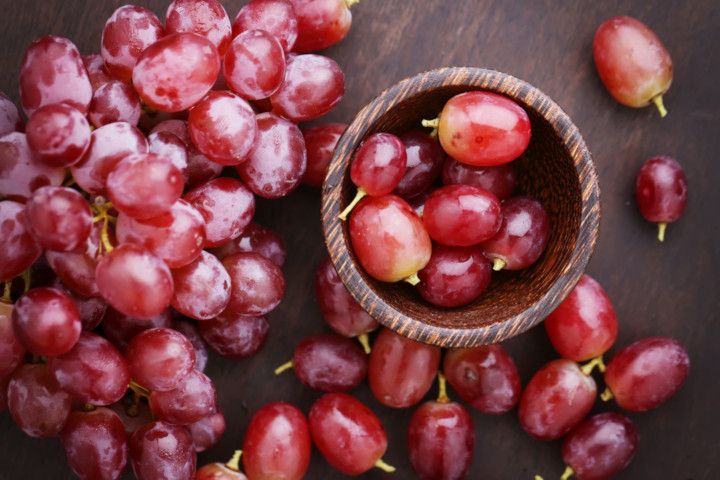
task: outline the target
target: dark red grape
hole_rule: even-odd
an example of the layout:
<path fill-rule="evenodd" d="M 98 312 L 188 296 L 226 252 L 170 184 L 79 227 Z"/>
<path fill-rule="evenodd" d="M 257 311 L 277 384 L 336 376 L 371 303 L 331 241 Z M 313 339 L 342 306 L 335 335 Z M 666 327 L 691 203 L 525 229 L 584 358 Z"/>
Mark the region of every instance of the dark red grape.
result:
<path fill-rule="evenodd" d="M 68 295 L 57 289 L 43 287 L 31 289 L 26 293 L 15 303 L 13 311 L 13 325 L 16 336 L 31 353 L 42 356 L 55 356 L 70 351 L 79 339 L 82 327 L 77 308 L 73 300 Z"/>
<path fill-rule="evenodd" d="M 517 178 L 516 170 L 513 163 L 508 163 L 496 166 L 473 166 L 458 162 L 452 158 L 447 157 L 444 163 L 442 173 L 442 180 L 445 185 L 453 185 L 458 184 L 469 185 L 482 188 L 494 194 L 498 199 L 503 200 L 510 198 L 515 189 Z"/>
<path fill-rule="evenodd" d="M 45 258 L 52 269 L 61 280 L 64 286 L 76 294 L 87 297 L 99 296 L 95 275 L 97 263 L 96 258 L 98 251 L 102 226 L 102 222 L 97 222 L 93 226 L 85 247 L 74 252 L 58 252 L 47 250 L 45 254 Z"/>
<path fill-rule="evenodd" d="M 207 344 L 203 339 L 195 323 L 188 320 L 179 319 L 172 322 L 172 329 L 176 330 L 184 335 L 193 345 L 196 359 L 194 368 L 199 372 L 204 372 L 206 366 L 208 361 L 208 355 Z"/>
<path fill-rule="evenodd" d="M 155 421 L 144 426 L 135 432 L 131 437 L 129 443 L 129 450 L 132 463 L 133 471 L 138 480 L 193 480 L 196 468 L 196 454 L 193 443 L 192 437 L 187 429 L 182 426 L 173 425 L 160 421 Z"/>
<path fill-rule="evenodd" d="M 153 391 L 169 391 L 179 387 L 181 383 L 193 370 L 195 362 L 195 352 L 192 344 L 183 334 L 168 328 L 153 328 L 139 333 L 130 343 L 126 351 L 126 355 L 132 377 L 144 387 Z"/>
<path fill-rule="evenodd" d="M 202 419 L 216 411 L 216 392 L 213 383 L 207 376 L 193 369 L 189 374 L 182 378 L 176 388 L 166 391 L 152 391 L 149 400 L 151 410 L 155 417 L 173 424 L 189 425 Z"/>
<path fill-rule="evenodd" d="M 142 112 L 139 98 L 131 86 L 123 82 L 117 81 L 110 81 L 99 87 L 94 93 L 89 112 L 88 117 L 94 126 L 98 128 L 104 125 L 116 122 L 126 122 L 132 125 L 137 125 Z"/>
<path fill-rule="evenodd" d="M 153 328 L 171 328 L 172 318 L 170 310 L 164 310 L 159 314 L 149 319 L 131 317 L 109 307 L 102 321 L 102 334 L 121 351 L 125 351 L 127 347 L 134 337 L 143 331 Z"/>
<path fill-rule="evenodd" d="M 315 187 L 321 187 L 324 180 L 337 143 L 347 127 L 347 124 L 337 123 L 328 123 L 306 128 L 302 130 L 307 152 L 307 168 L 302 180 L 304 184 Z"/>
<path fill-rule="evenodd" d="M 407 158 L 407 170 L 394 191 L 396 195 L 409 199 L 428 191 L 440 175 L 446 156 L 436 139 L 421 131 L 415 130 L 404 133 L 398 136 L 405 146 Z"/>
<path fill-rule="evenodd" d="M 58 251 L 72 251 L 85 246 L 92 229 L 93 217 L 87 202 L 78 191 L 65 187 L 47 186 L 36 190 L 31 198 L 27 203 L 25 208 L 27 227 L 40 245 L 46 249 Z"/>
<path fill-rule="evenodd" d="M 194 447 L 197 452 L 202 452 L 215 445 L 220 439 L 224 433 L 226 428 L 226 422 L 225 417 L 220 411 L 207 416 L 200 420 L 188 426 L 188 428 L 193 438 Z"/>
<path fill-rule="evenodd" d="M 42 252 L 40 247 L 27 229 L 25 215 L 25 209 L 22 203 L 6 200 L 0 202 L 0 225 L 2 225 L 2 234 L 0 238 L 0 282 L 8 281 L 25 271 L 35 262 Z"/>
<path fill-rule="evenodd" d="M 0 194 L 11 199 L 17 199 L 23 201 L 31 197 L 33 191 L 44 186 L 62 184 L 65 177 L 65 170 L 60 167 L 51 167 L 37 160 L 30 149 L 25 134 L 14 132 L 0 138 Z"/>
<path fill-rule="evenodd" d="M 293 369 L 300 382 L 311 388 L 325 392 L 344 392 L 358 387 L 367 376 L 368 362 L 367 356 L 363 351 L 358 343 L 339 335 L 323 333 L 307 337 L 300 342 L 295 349 L 292 362 Z"/>
<path fill-rule="evenodd" d="M 203 251 L 197 259 L 188 265 L 172 270 L 175 288 L 172 305 L 177 311 L 189 317 L 200 320 L 208 320 L 217 316 L 224 310 L 230 299 L 230 292 L 231 284 L 230 277 L 220 261 L 212 254 Z"/>
<path fill-rule="evenodd" d="M 339 42 L 347 35 L 352 23 L 352 15 L 349 7 L 359 0 L 291 0 L 298 20 L 298 37 L 294 50 L 298 52 L 310 52 L 324 49 Z"/>
<path fill-rule="evenodd" d="M 187 32 L 203 36 L 212 42 L 218 50 L 219 54 L 223 56 L 231 40 L 231 25 L 230 20 L 222 4 L 217 0 L 174 0 L 169 6 L 166 13 L 166 34 Z"/>
<path fill-rule="evenodd" d="M 251 221 L 237 238 L 213 250 L 213 253 L 221 259 L 236 253 L 245 252 L 254 252 L 259 254 L 266 258 L 279 267 L 284 265 L 287 255 L 287 248 L 282 238 L 275 232 L 265 227 Z"/>
<path fill-rule="evenodd" d="M 287 0 L 253 0 L 242 7 L 233 23 L 233 36 L 235 37 L 248 30 L 263 30 L 275 36 L 282 46 L 285 52 L 290 52 L 294 47 L 298 34 L 298 21 L 292 3 Z"/>
<path fill-rule="evenodd" d="M 213 320 L 198 322 L 198 328 L 202 337 L 215 352 L 222 356 L 237 359 L 247 358 L 257 353 L 265 343 L 268 333 L 269 327 L 268 323 L 264 317 L 246 316 L 240 315 L 226 311 Z"/>
<path fill-rule="evenodd" d="M 687 183 L 684 171 L 678 162 L 668 156 L 658 156 L 647 160 L 639 171 L 636 182 L 636 200 L 641 213 L 646 220 L 658 223 L 658 240 L 664 241 L 665 231 L 667 224 L 677 221 L 683 213 L 687 204 Z"/>
<path fill-rule="evenodd" d="M 351 181 L 358 187 L 358 198 L 363 195 L 380 196 L 389 194 L 396 188 L 405 174 L 407 165 L 407 156 L 405 147 L 401 140 L 394 135 L 386 133 L 375 133 L 364 140 L 355 153 L 351 166 Z M 342 220 L 347 214 L 348 208 L 341 215 Z M 351 204 L 349 208 L 356 204 L 357 196 L 355 201 Z"/>
<path fill-rule="evenodd" d="M 284 79 L 286 63 L 283 48 L 280 42 L 271 34 L 262 30 L 248 30 L 238 35 L 232 42 L 224 60 L 224 77 L 229 87 L 240 96 L 248 100 L 257 100 L 269 97 L 279 88 Z"/>
<path fill-rule="evenodd" d="M 227 311 L 242 315 L 265 315 L 277 307 L 284 296 L 285 288 L 285 281 L 282 271 L 269 260 L 257 253 L 252 252 L 248 253 L 238 253 L 224 258 L 222 262 L 231 278 L 231 296 Z"/>
<path fill-rule="evenodd" d="M 148 136 L 149 148 L 150 152 L 168 158 L 182 173 L 187 182 L 188 176 L 188 154 L 185 142 L 175 135 L 169 132 L 161 132 L 152 133 Z"/>
<path fill-rule="evenodd" d="M 8 376 L 22 363 L 25 353 L 25 348 L 16 336 L 13 328 L 12 319 L 13 305 L 0 301 L 0 379 L 4 379 Z"/>
<path fill-rule="evenodd" d="M 81 57 L 87 72 L 92 87 L 93 93 L 104 84 L 113 80 L 108 71 L 103 58 L 101 54 L 92 54 Z"/>
<path fill-rule="evenodd" d="M 15 131 L 21 131 L 23 124 L 23 122 L 15 105 L 7 96 L 7 95 L 0 90 L 0 137 Z"/>
<path fill-rule="evenodd" d="M 91 136 L 91 130 L 85 115 L 76 109 L 66 104 L 51 104 L 38 109 L 30 118 L 26 126 L 27 143 L 38 161 L 52 167 L 66 167 L 79 161 L 89 145 Z"/>

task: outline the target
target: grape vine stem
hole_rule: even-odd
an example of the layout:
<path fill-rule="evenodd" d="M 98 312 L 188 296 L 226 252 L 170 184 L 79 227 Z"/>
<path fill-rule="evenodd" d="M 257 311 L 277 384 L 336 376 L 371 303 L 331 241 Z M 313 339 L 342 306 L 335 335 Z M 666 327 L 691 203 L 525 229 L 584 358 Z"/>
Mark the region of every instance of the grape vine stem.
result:
<path fill-rule="evenodd" d="M 449 403 L 450 399 L 447 393 L 447 384 L 445 375 L 439 371 L 438 376 L 438 386 L 439 390 L 437 402 L 442 403 Z"/>
<path fill-rule="evenodd" d="M 654 97 L 653 96 L 652 101 L 658 110 L 661 117 L 662 118 L 664 118 L 667 114 L 668 113 L 664 105 L 663 99 L 662 95 L 658 95 Z"/>
<path fill-rule="evenodd" d="M 591 375 L 596 366 L 600 372 L 604 373 L 606 369 L 602 356 L 599 356 L 594 358 L 585 364 L 581 366 L 581 371 L 587 376 Z"/>
<path fill-rule="evenodd" d="M 504 260 L 499 258 L 495 258 L 493 262 L 493 271 L 500 271 L 504 269 L 507 264 Z"/>
<path fill-rule="evenodd" d="M 133 380 L 131 380 L 128 387 L 138 396 L 147 398 L 149 397 L 151 392 L 146 388 L 142 386 Z"/>
<path fill-rule="evenodd" d="M 224 465 L 231 470 L 238 472 L 240 468 L 239 462 L 243 452 L 242 450 L 236 450 L 233 455 L 231 459 Z"/>
<path fill-rule="evenodd" d="M 101 203 L 97 203 L 92 207 L 95 214 L 92 222 L 102 222 L 102 225 L 100 235 L 101 245 L 99 251 L 103 251 L 105 253 L 110 253 L 114 248 L 109 237 L 109 223 L 116 223 L 116 217 L 110 215 L 109 211 L 113 208 L 112 203 L 108 202 L 103 202 Z"/>
<path fill-rule="evenodd" d="M 339 218 L 343 221 L 346 221 L 347 217 L 354 208 L 368 193 L 362 188 L 358 188 L 357 193 L 355 197 L 349 205 L 339 214 Z"/>
<path fill-rule="evenodd" d="M 350 8 L 359 3 L 362 0 L 345 0 L 345 3 L 348 8 Z"/>
<path fill-rule="evenodd" d="M 602 401 L 607 402 L 613 399 L 614 397 L 613 393 L 612 392 L 609 388 L 606 388 L 600 395 L 600 397 Z"/>
<path fill-rule="evenodd" d="M 364 351 L 368 356 L 371 352 L 371 347 L 369 341 L 369 337 L 367 333 L 363 334 L 362 334 L 357 337 L 358 342 L 362 345 Z"/>
<path fill-rule="evenodd" d="M 430 128 L 432 128 L 432 133 L 431 131 L 430 135 L 432 138 L 436 138 L 438 136 L 438 132 L 440 123 L 440 121 L 439 117 L 431 120 L 423 119 L 421 123 L 423 127 Z"/>
<path fill-rule="evenodd" d="M 659 224 L 658 222 L 658 239 L 660 242 L 664 242 L 667 225 L 668 224 L 664 222 L 660 222 Z"/>
<path fill-rule="evenodd" d="M 288 370 L 293 368 L 293 361 L 289 361 L 282 365 L 281 365 L 274 370 L 274 375 L 279 375 Z"/>
<path fill-rule="evenodd" d="M 573 470 L 570 466 L 566 466 L 566 467 L 560 479 L 561 480 L 568 480 L 574 475 L 574 471 Z"/>
<path fill-rule="evenodd" d="M 8 304 L 12 304 L 11 292 L 12 282 L 13 281 L 9 280 L 4 282 L 4 289 L 2 298 L 0 298 L 0 302 Z"/>
<path fill-rule="evenodd" d="M 377 469 L 378 468 L 383 471 L 389 473 L 395 472 L 396 468 L 386 463 L 381 459 L 378 459 L 374 465 Z"/>
<path fill-rule="evenodd" d="M 402 280 L 414 286 L 418 285 L 421 281 L 417 273 L 415 273 Z"/>

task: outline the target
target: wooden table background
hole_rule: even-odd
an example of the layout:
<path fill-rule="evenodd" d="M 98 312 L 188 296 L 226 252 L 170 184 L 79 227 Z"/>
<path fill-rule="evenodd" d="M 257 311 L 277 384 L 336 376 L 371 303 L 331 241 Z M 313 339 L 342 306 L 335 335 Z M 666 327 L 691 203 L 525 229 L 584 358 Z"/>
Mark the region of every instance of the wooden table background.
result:
<path fill-rule="evenodd" d="M 414 73 L 441 66 L 481 66 L 507 72 L 526 80 L 550 95 L 575 121 L 593 153 L 601 179 L 603 213 L 600 240 L 588 271 L 603 284 L 616 306 L 621 328 L 616 348 L 647 335 L 668 335 L 679 339 L 689 351 L 692 364 L 690 377 L 681 392 L 660 409 L 632 416 L 641 434 L 640 449 L 621 479 L 720 479 L 719 401 L 720 349 L 720 291 L 718 273 L 720 266 L 720 156 L 720 9 L 713 0 L 678 2 L 652 0 L 640 2 L 614 1 L 364 0 L 354 8 L 353 28 L 343 43 L 325 52 L 339 62 L 346 74 L 347 92 L 341 104 L 326 120 L 350 122 L 355 112 L 386 87 Z M 219 387 L 219 402 L 227 416 L 228 430 L 220 444 L 199 457 L 199 464 L 227 458 L 240 446 L 250 415 L 266 402 L 287 400 L 307 411 L 318 394 L 302 387 L 291 373 L 275 379 L 272 369 L 287 360 L 300 337 L 325 329 L 316 304 L 312 277 L 324 253 L 319 218 L 319 194 L 314 190 L 303 188 L 285 200 L 260 202 L 257 220 L 280 231 L 290 247 L 285 270 L 289 286 L 282 305 L 270 316 L 271 334 L 265 349 L 253 359 L 235 363 L 212 357 L 208 371 Z M 630 14 L 648 23 L 665 42 L 674 60 L 674 82 L 665 102 L 670 114 L 662 121 L 654 109 L 634 110 L 616 104 L 602 87 L 592 64 L 591 45 L 594 30 L 603 20 L 618 14 Z M 17 101 L 17 73 L 24 50 L 34 38 L 51 33 L 72 38 L 84 54 L 97 52 L 104 21 L 122 1 L 44 0 L 0 1 L 0 88 Z M 521 430 L 514 413 L 495 418 L 475 412 L 476 442 L 471 479 L 530 479 L 535 472 L 556 479 L 563 468 L 558 442 L 542 443 L 532 439 Z M 664 153 L 678 158 L 687 172 L 690 196 L 687 214 L 670 228 L 665 245 L 655 241 L 655 228 L 641 219 L 633 200 L 635 173 L 646 157 Z M 35 440 L 21 434 L 6 414 L 0 415 L 0 479 L 72 479 L 58 440 Z M 389 433 L 389 448 L 385 460 L 399 468 L 393 477 L 374 471 L 363 478 L 415 478 L 407 460 L 405 437 L 411 410 L 395 411 L 380 406 L 364 386 L 356 393 L 380 415 Z M 526 382 L 537 368 L 554 356 L 542 327 L 507 343 Z M 308 479 L 340 478 L 315 451 Z M 136 0 L 162 15 L 170 0 Z M 223 1 L 232 18 L 244 1 Z M 615 408 L 598 402 L 597 410 Z"/>

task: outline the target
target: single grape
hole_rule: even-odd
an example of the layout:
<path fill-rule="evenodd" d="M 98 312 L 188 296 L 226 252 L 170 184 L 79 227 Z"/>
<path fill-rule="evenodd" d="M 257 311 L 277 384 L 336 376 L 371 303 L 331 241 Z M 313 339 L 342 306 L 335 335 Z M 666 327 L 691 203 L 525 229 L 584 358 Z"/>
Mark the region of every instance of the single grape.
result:
<path fill-rule="evenodd" d="M 105 338 L 122 351 L 126 350 L 129 344 L 135 336 L 144 331 L 153 328 L 170 328 L 172 323 L 172 316 L 169 310 L 164 310 L 159 314 L 149 319 L 132 317 L 119 312 L 112 308 L 108 308 L 101 324 L 102 332 Z"/>
<path fill-rule="evenodd" d="M 303 53 L 325 49 L 341 41 L 347 34 L 351 26 L 352 18 L 350 8 L 357 0 L 291 0 L 298 20 L 298 38 L 293 50 Z"/>
<path fill-rule="evenodd" d="M 555 349 L 562 357 L 578 362 L 586 361 L 604 354 L 615 342 L 618 330 L 617 317 L 611 301 L 603 288 L 597 281 L 588 275 L 583 276 L 568 297 L 545 319 L 545 329 Z"/>
<path fill-rule="evenodd" d="M 307 169 L 301 181 L 305 184 L 314 187 L 321 187 L 324 180 L 337 143 L 347 127 L 347 124 L 337 123 L 327 123 L 318 125 L 311 127 L 302 129 L 307 152 Z"/>
<path fill-rule="evenodd" d="M 192 344 L 183 334 L 168 328 L 153 328 L 139 333 L 130 343 L 125 353 L 127 358 L 132 378 L 144 387 L 153 391 L 170 391 L 179 387 L 182 382 L 193 370 L 195 362 L 195 352 Z"/>
<path fill-rule="evenodd" d="M 554 440 L 562 437 L 584 419 L 594 404 L 597 394 L 596 384 L 592 377 L 584 374 L 575 362 L 563 359 L 559 359 L 548 363 L 535 373 L 523 392 L 520 400 L 519 413 L 520 424 L 525 431 L 534 437 L 543 440 Z"/>
<path fill-rule="evenodd" d="M 662 97 L 670 87 L 673 77 L 673 65 L 670 55 L 660 39 L 649 27 L 637 19 L 626 16 L 618 16 L 607 20 L 598 27 L 593 40 L 593 55 L 598 74 L 609 93 L 620 103 L 629 107 L 640 108 L 654 102 L 663 118 L 667 113 L 663 104 Z"/>
<path fill-rule="evenodd" d="M 13 325 L 16 336 L 31 354 L 43 356 L 55 356 L 70 351 L 77 342 L 82 329 L 77 308 L 72 299 L 66 294 L 59 290 L 45 287 L 31 289 L 17 300 L 14 306 L 13 313 Z"/>
<path fill-rule="evenodd" d="M 438 142 L 423 131 L 411 130 L 398 136 L 405 146 L 407 158 L 407 170 L 394 191 L 395 194 L 403 198 L 409 199 L 416 197 L 429 190 L 440 175 L 446 156 Z"/>
<path fill-rule="evenodd" d="M 193 442 L 196 452 L 201 452 L 206 450 L 215 445 L 224 434 L 226 427 L 226 421 L 224 416 L 220 411 L 207 416 L 196 422 L 188 426 L 188 428 L 193 438 Z M 200 476 L 200 471 L 197 475 Z"/>
<path fill-rule="evenodd" d="M 686 350 L 674 339 L 662 337 L 650 337 L 638 341 L 626 347 L 615 355 L 608 364 L 604 376 L 605 382 L 619 406 L 628 411 L 640 412 L 658 407 L 674 395 L 682 386 L 689 373 L 690 361 Z"/>
<path fill-rule="evenodd" d="M 245 315 L 264 315 L 276 308 L 284 296 L 285 288 L 285 281 L 282 271 L 269 260 L 257 253 L 251 252 L 249 253 L 238 253 L 224 258 L 222 262 L 231 278 L 231 297 L 227 308 L 229 312 Z"/>
<path fill-rule="evenodd" d="M 257 116 L 258 136 L 255 147 L 246 161 L 236 167 L 239 174 L 247 186 L 256 194 L 264 198 L 275 199 L 288 195 L 299 185 L 307 166 L 307 155 L 303 137 L 299 128 L 293 123 L 271 113 L 264 113 Z"/>
<path fill-rule="evenodd" d="M 292 2 L 286 0 L 253 0 L 242 7 L 233 23 L 233 38 L 248 30 L 263 30 L 277 38 L 285 52 L 291 52 L 296 42 L 298 34 L 298 22 Z"/>
<path fill-rule="evenodd" d="M 127 465 L 128 453 L 127 436 L 121 419 L 115 412 L 106 408 L 98 408 L 89 412 L 73 412 L 69 417 L 60 437 L 68 463 L 75 474 L 82 480 L 109 479 L 118 479 Z"/>
<path fill-rule="evenodd" d="M 231 40 L 232 30 L 230 20 L 222 4 L 217 0 L 174 0 L 169 6 L 166 13 L 166 34 L 189 32 L 202 36 L 213 42 L 222 58 Z"/>
<path fill-rule="evenodd" d="M 248 100 L 259 100 L 271 96 L 280 86 L 284 79 L 286 63 L 283 48 L 280 42 L 271 34 L 262 30 L 249 30 L 241 33 L 233 40 L 224 59 L 224 77 L 229 87 L 240 96 Z"/>
<path fill-rule="evenodd" d="M 4 379 L 10 375 L 23 361 L 26 350 L 15 334 L 13 327 L 12 320 L 13 305 L 0 301 L 0 379 Z"/>
<path fill-rule="evenodd" d="M 129 443 L 130 458 L 132 463 L 133 471 L 138 480 L 194 480 L 196 468 L 196 454 L 191 436 L 187 428 L 182 426 L 172 425 L 162 421 L 154 421 L 137 430 L 131 437 Z"/>
<path fill-rule="evenodd" d="M 286 403 L 279 402 L 266 405 L 256 412 L 247 429 L 243 445 L 242 463 L 249 479 L 268 479 L 273 478 L 287 480 L 299 480 L 303 478 L 309 466 L 311 451 L 311 442 L 308 424 L 304 414 L 297 408 Z"/>
<path fill-rule="evenodd" d="M 263 317 L 245 316 L 226 311 L 214 319 L 198 323 L 198 329 L 202 337 L 215 352 L 222 356 L 234 359 L 242 359 L 255 355 L 263 346 L 267 338 L 269 327 L 267 320 Z"/>
<path fill-rule="evenodd" d="M 0 195 L 13 199 L 24 201 L 31 197 L 33 191 L 44 186 L 53 185 L 61 185 L 65 177 L 65 170 L 61 167 L 51 167 L 37 160 L 30 149 L 25 134 L 14 132 L 0 138 Z"/>
<path fill-rule="evenodd" d="M 35 159 L 50 167 L 66 167 L 78 162 L 90 144 L 91 130 L 85 115 L 76 109 L 66 104 L 50 104 L 37 109 L 30 118 L 26 126 L 27 143 L 35 156 Z"/>
<path fill-rule="evenodd" d="M 221 262 L 212 254 L 203 251 L 197 259 L 188 265 L 172 271 L 175 288 L 172 304 L 173 308 L 182 314 L 198 320 L 209 320 L 220 314 L 225 308 L 230 300 L 231 279 Z"/>
<path fill-rule="evenodd" d="M 177 136 L 169 132 L 161 132 L 152 133 L 148 137 L 149 151 L 163 157 L 170 159 L 173 165 L 181 171 L 186 182 L 188 179 L 188 154 L 186 144 Z"/>
<path fill-rule="evenodd" d="M 283 266 L 287 257 L 287 248 L 282 238 L 276 232 L 251 221 L 237 238 L 219 247 L 212 250 L 215 255 L 222 259 L 233 254 L 243 252 L 254 252 L 259 254 L 266 258 L 279 267 Z"/>
<path fill-rule="evenodd" d="M 296 55 L 288 58 L 284 81 L 280 88 L 270 97 L 274 112 L 294 122 L 307 121 L 321 117 L 330 111 L 343 97 L 345 90 L 345 82 L 343 73 L 338 64 L 332 59 L 318 55 Z"/>
<path fill-rule="evenodd" d="M 519 375 L 513 359 L 501 345 L 489 345 L 473 348 L 447 350 L 442 369 L 448 382 L 460 397 L 464 401 L 485 414 L 501 414 L 509 411 L 516 406 L 520 398 L 521 384 Z"/>
<path fill-rule="evenodd" d="M 101 54 L 91 54 L 82 57 L 82 60 L 85 67 L 92 87 L 93 93 L 99 89 L 104 84 L 113 80 L 108 71 L 103 58 Z"/>
<path fill-rule="evenodd" d="M 52 269 L 62 282 L 64 286 L 74 293 L 86 297 L 94 297 L 100 295 L 97 287 L 95 274 L 97 263 L 96 259 L 98 252 L 102 222 L 98 222 L 93 225 L 91 232 L 85 245 L 77 250 L 69 252 L 59 252 L 47 250 L 44 257 Z"/>
<path fill-rule="evenodd" d="M 196 359 L 194 367 L 198 372 L 204 372 L 208 361 L 208 355 L 207 344 L 203 339 L 195 323 L 185 319 L 178 319 L 173 321 L 171 327 L 175 330 L 181 333 L 192 343 L 195 353 L 195 357 Z"/>
<path fill-rule="evenodd" d="M 213 413 L 216 409 L 216 395 L 215 388 L 212 382 L 207 376 L 200 372 L 193 370 L 184 377 L 174 389 L 166 391 L 153 391 L 149 399 L 151 411 L 155 417 L 173 424 L 189 425 L 196 422 Z"/>
<path fill-rule="evenodd" d="M 678 162 L 671 157 L 659 156 L 650 159 L 645 162 L 639 172 L 636 181 L 636 200 L 641 213 L 647 221 L 658 223 L 658 239 L 663 242 L 667 224 L 677 221 L 683 213 L 687 204 L 687 182 L 684 171 Z"/>
<path fill-rule="evenodd" d="M 46 249 L 58 251 L 71 251 L 76 250 L 86 245 L 92 229 L 93 218 L 87 201 L 75 190 L 64 187 L 46 186 L 35 191 L 25 207 L 25 215 L 28 229 L 42 247 Z"/>
<path fill-rule="evenodd" d="M 93 297 L 87 297 L 81 296 L 67 289 L 60 279 L 56 277 L 51 286 L 56 289 L 62 291 L 71 297 L 75 303 L 79 313 L 83 331 L 92 331 L 100 324 L 107 310 L 107 304 L 101 298 Z"/>
<path fill-rule="evenodd" d="M 444 163 L 442 173 L 443 185 L 453 185 L 458 184 L 475 186 L 486 190 L 494 194 L 498 199 L 503 200 L 510 198 L 515 189 L 517 181 L 517 175 L 515 167 L 513 163 L 507 163 L 502 165 L 492 166 L 471 166 L 457 161 L 452 158 L 447 157 Z"/>
<path fill-rule="evenodd" d="M 135 126 L 138 124 L 141 114 L 141 106 L 139 98 L 131 86 L 123 82 L 117 81 L 111 81 L 102 85 L 94 92 L 88 115 L 89 119 L 96 128 L 115 122 L 126 122 Z"/>
<path fill-rule="evenodd" d="M 0 91 L 0 137 L 15 131 L 22 131 L 23 123 L 16 106 L 4 92 Z"/>
<path fill-rule="evenodd" d="M 0 225 L 2 225 L 2 235 L 0 235 L 0 282 L 9 281 L 29 268 L 38 258 L 42 251 L 40 247 L 27 228 L 24 205 L 14 201 L 5 200 L 0 202 Z"/>

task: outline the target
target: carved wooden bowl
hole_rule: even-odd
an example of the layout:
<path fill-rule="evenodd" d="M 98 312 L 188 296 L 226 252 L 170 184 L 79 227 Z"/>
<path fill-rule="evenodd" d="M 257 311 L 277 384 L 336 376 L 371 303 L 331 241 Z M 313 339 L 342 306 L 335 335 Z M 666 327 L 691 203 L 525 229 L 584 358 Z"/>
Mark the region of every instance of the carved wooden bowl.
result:
<path fill-rule="evenodd" d="M 402 81 L 384 92 L 359 112 L 338 143 L 322 190 L 322 219 L 325 239 L 332 262 L 352 296 L 381 324 L 415 340 L 446 347 L 466 347 L 499 342 L 524 332 L 544 319 L 570 292 L 583 273 L 593 251 L 598 235 L 600 208 L 598 179 L 591 155 L 575 125 L 556 103 L 539 90 L 525 82 L 506 74 L 484 69 L 463 67 L 433 70 Z M 349 167 L 353 153 L 365 137 L 376 132 L 398 133 L 420 127 L 422 119 L 435 118 L 449 98 L 457 94 L 472 90 L 485 90 L 507 95 L 526 109 L 532 124 L 532 139 L 527 151 L 515 161 L 519 175 L 517 193 L 537 198 L 545 206 L 551 221 L 551 235 L 545 252 L 533 266 L 523 271 L 494 273 L 490 287 L 473 303 L 464 307 L 449 309 L 435 307 L 424 301 L 411 285 L 401 282 L 393 284 L 376 281 L 364 272 L 353 253 L 347 225 L 337 217 L 357 191 L 349 178 Z"/>

